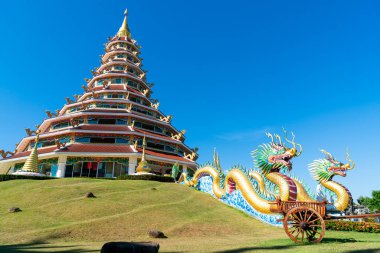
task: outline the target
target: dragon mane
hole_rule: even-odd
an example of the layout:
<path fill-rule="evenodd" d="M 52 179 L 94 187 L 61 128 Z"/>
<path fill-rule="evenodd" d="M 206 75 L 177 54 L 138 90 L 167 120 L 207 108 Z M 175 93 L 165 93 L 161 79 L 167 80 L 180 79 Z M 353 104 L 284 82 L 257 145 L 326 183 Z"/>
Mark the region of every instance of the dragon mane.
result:
<path fill-rule="evenodd" d="M 268 157 L 272 155 L 277 155 L 281 154 L 285 152 L 285 149 L 279 150 L 272 148 L 270 144 L 265 143 L 265 144 L 260 145 L 257 149 L 251 152 L 252 158 L 253 156 L 255 166 L 261 170 L 262 174 L 266 175 L 273 169 L 286 169 L 285 165 L 281 163 L 275 163 L 273 164 L 268 161 Z"/>
<path fill-rule="evenodd" d="M 330 180 L 331 180 L 334 175 L 333 172 L 328 171 L 328 168 L 332 166 L 333 165 L 329 160 L 325 159 L 318 159 L 309 164 L 309 169 L 311 176 L 319 182 L 326 182 Z"/>

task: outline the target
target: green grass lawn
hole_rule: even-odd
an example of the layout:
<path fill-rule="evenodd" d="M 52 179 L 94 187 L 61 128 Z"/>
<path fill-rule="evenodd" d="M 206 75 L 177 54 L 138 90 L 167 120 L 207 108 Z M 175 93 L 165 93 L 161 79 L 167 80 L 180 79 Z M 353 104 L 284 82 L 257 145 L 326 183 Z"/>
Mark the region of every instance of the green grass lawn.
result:
<path fill-rule="evenodd" d="M 354 232 L 326 232 L 326 236 L 322 243 L 317 245 L 296 245 L 286 237 L 283 229 L 271 227 L 219 202 L 208 195 L 180 185 L 147 181 L 122 181 L 87 179 L 58 179 L 41 181 L 27 180 L 19 180 L 0 182 L 0 252 L 98 252 L 104 243 L 110 241 L 155 241 L 161 244 L 161 252 L 330 252 L 380 252 L 380 235 Z M 150 239 L 147 235 L 148 229 L 159 229 L 167 235 L 168 239 Z M 87 191 L 93 192 L 98 198 L 88 200 L 83 197 Z M 19 213 L 8 213 L 7 209 L 14 206 L 24 210 Z"/>

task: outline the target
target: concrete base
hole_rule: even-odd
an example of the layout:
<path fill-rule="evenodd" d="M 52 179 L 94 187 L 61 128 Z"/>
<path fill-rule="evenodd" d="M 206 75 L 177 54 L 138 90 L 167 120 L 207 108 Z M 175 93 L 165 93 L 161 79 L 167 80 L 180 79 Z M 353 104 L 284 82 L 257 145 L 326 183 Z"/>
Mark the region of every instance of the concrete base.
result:
<path fill-rule="evenodd" d="M 45 174 L 33 172 L 25 171 L 20 170 L 20 171 L 15 172 L 10 175 L 18 175 L 29 176 L 33 176 L 46 177 L 46 175 Z"/>

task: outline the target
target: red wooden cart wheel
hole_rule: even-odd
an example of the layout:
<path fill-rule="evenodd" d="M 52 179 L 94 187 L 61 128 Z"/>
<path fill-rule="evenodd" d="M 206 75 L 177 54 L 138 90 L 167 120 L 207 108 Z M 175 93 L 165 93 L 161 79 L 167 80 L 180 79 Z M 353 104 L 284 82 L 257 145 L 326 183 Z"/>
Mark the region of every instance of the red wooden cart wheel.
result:
<path fill-rule="evenodd" d="M 297 243 L 305 242 L 306 240 L 312 243 L 319 243 L 323 238 L 325 234 L 325 224 L 322 216 L 317 212 L 313 209 L 305 206 L 300 206 L 289 210 L 286 214 L 284 218 L 283 225 L 286 233 L 290 239 Z"/>

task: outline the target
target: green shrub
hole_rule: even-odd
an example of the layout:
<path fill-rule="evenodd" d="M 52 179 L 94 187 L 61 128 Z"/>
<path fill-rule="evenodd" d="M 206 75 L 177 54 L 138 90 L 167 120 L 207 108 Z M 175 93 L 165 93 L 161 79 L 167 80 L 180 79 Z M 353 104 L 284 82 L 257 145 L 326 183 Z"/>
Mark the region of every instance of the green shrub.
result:
<path fill-rule="evenodd" d="M 17 175 L 1 174 L 0 177 L 0 182 L 3 181 L 15 180 L 20 179 L 40 180 L 54 179 L 52 178 L 54 177 L 42 176 L 43 177 L 37 176 L 31 176 L 21 175 Z"/>
<path fill-rule="evenodd" d="M 174 183 L 174 179 L 172 177 L 155 175 L 148 174 L 145 174 L 141 175 L 125 175 L 117 177 L 118 180 L 145 180 L 154 181 L 165 182 Z"/>
<path fill-rule="evenodd" d="M 327 230 L 344 231 L 352 231 L 363 232 L 376 233 L 380 233 L 380 223 L 362 222 L 344 221 L 326 220 L 325 222 L 326 228 Z"/>

